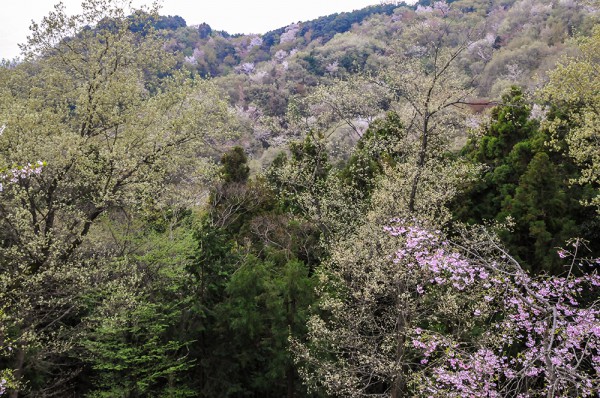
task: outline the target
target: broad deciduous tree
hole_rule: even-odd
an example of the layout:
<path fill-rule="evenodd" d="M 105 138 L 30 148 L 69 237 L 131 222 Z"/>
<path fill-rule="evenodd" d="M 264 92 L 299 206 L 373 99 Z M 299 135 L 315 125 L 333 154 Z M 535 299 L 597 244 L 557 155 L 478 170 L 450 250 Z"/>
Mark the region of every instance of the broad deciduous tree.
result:
<path fill-rule="evenodd" d="M 582 175 L 578 178 L 578 182 L 585 184 L 593 184 L 597 189 L 600 182 L 600 77 L 598 49 L 600 45 L 600 28 L 596 27 L 590 37 L 581 37 L 578 42 L 580 51 L 578 55 L 564 58 L 550 74 L 550 80 L 543 90 L 543 96 L 551 103 L 559 106 L 563 114 L 548 123 L 548 127 L 559 136 L 565 136 L 569 149 L 569 153 L 573 158 L 583 169 Z M 600 193 L 590 203 L 600 207 Z"/>
<path fill-rule="evenodd" d="M 8 335 L 14 339 L 14 351 L 3 358 L 19 380 L 29 379 L 28 390 L 57 394 L 69 388 L 68 380 L 78 371 L 78 366 L 63 363 L 64 358 L 73 354 L 81 330 L 80 319 L 86 288 L 103 279 L 102 262 L 89 246 L 88 237 L 97 221 L 115 209 L 141 210 L 157 200 L 168 177 L 176 178 L 184 161 L 192 161 L 200 152 L 191 146 L 211 141 L 224 130 L 228 110 L 210 83 L 190 79 L 174 71 L 174 56 L 164 50 L 157 34 L 149 27 L 139 34 L 130 28 L 138 22 L 131 8 L 122 8 L 113 0 L 84 1 L 82 14 L 69 17 L 60 5 L 39 24 L 33 24 L 28 42 L 23 48 L 27 59 L 21 64 L 0 69 L 0 119 L 6 127 L 0 137 L 0 163 L 8 166 L 41 160 L 48 162 L 43 174 L 32 179 L 20 179 L 4 192 L 0 206 L 0 287 L 5 322 L 10 325 Z M 10 397 L 19 395 L 14 389 Z"/>

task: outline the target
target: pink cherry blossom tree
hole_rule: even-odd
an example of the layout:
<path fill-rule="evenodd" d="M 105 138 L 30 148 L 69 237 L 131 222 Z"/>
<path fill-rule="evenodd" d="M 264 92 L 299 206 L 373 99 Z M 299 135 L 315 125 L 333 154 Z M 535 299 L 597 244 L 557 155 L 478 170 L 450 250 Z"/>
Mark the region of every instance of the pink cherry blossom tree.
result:
<path fill-rule="evenodd" d="M 600 383 L 600 316 L 598 259 L 583 257 L 585 242 L 575 239 L 557 253 L 565 260 L 565 274 L 559 277 L 531 276 L 502 247 L 492 233 L 481 227 L 466 229 L 449 239 L 423 222 L 395 220 L 379 233 L 374 225 L 359 234 L 369 234 L 368 240 L 349 237 L 347 248 L 342 242 L 322 271 L 319 306 L 309 323 L 308 342 L 295 342 L 296 359 L 302 365 L 301 373 L 309 387 L 322 390 L 334 396 L 374 397 L 518 397 L 597 396 Z"/>
<path fill-rule="evenodd" d="M 419 395 L 460 397 L 467 396 L 503 397 L 566 396 L 597 396 L 600 379 L 600 318 L 599 295 L 600 279 L 595 268 L 600 264 L 600 259 L 582 258 L 581 253 L 585 243 L 579 240 L 570 241 L 569 250 L 560 249 L 557 254 L 565 260 L 565 275 L 558 277 L 531 277 L 483 228 L 478 228 L 478 233 L 486 238 L 468 246 L 445 241 L 441 234 L 414 226 L 407 227 L 402 224 L 387 228 L 390 234 L 405 240 L 393 259 L 399 266 L 408 267 L 421 275 L 422 283 L 415 289 L 425 302 L 441 294 L 464 294 L 471 297 L 472 303 L 464 309 L 475 319 L 472 325 L 459 333 L 440 332 L 431 318 L 408 329 L 409 343 L 422 356 L 414 370 L 417 376 L 415 385 Z"/>

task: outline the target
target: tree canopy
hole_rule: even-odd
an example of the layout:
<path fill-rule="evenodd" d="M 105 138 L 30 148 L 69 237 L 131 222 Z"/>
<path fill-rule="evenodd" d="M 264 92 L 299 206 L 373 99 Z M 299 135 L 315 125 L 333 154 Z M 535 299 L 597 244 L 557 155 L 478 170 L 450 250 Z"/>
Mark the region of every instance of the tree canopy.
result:
<path fill-rule="evenodd" d="M 180 16 L 160 16 L 158 6 L 136 8 L 121 0 L 85 0 L 80 15 L 68 16 L 61 4 L 32 28 L 21 59 L 0 64 L 0 396 L 17 397 L 423 397 L 590 397 L 598 395 L 600 368 L 600 216 L 598 204 L 598 2 L 495 0 L 422 1 L 414 6 L 393 2 L 297 23 L 263 34 L 231 35 L 204 24 L 189 27 Z"/>

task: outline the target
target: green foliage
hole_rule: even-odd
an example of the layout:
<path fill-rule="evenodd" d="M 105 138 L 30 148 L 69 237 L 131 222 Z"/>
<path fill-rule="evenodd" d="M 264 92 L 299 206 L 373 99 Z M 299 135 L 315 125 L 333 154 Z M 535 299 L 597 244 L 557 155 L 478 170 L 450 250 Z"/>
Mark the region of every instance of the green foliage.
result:
<path fill-rule="evenodd" d="M 503 98 L 503 103 L 493 110 L 491 120 L 481 137 L 470 139 L 462 153 L 473 161 L 482 163 L 487 167 L 481 178 L 465 196 L 461 196 L 456 202 L 455 213 L 460 219 L 472 223 L 495 221 L 503 222 L 508 221 L 513 224 L 510 229 L 500 234 L 509 250 L 533 272 L 561 273 L 560 260 L 555 249 L 575 235 L 594 241 L 595 234 L 590 232 L 598 221 L 591 211 L 578 203 L 589 195 L 588 190 L 570 186 L 569 180 L 577 177 L 579 171 L 562 150 L 554 151 L 550 146 L 550 136 L 547 131 L 539 128 L 538 122 L 530 118 L 530 108 L 520 89 L 514 87 Z"/>
<path fill-rule="evenodd" d="M 529 118 L 530 108 L 526 102 L 520 89 L 513 87 L 511 92 L 503 97 L 503 105 L 497 107 L 493 110 L 489 126 L 481 137 L 469 140 L 463 150 L 463 154 L 473 161 L 487 165 L 489 168 L 471 192 L 471 199 L 464 203 L 462 207 L 475 221 L 492 220 L 501 211 L 502 202 L 505 198 L 513 195 L 519 180 L 520 175 L 524 172 L 532 156 L 533 135 L 538 132 L 536 121 Z"/>
<path fill-rule="evenodd" d="M 310 208 L 319 207 L 319 204 L 315 202 L 323 191 L 329 172 L 332 167 L 328 159 L 328 154 L 323 137 L 314 137 L 309 135 L 302 141 L 290 143 L 290 159 L 282 155 L 274 161 L 273 165 L 267 174 L 269 181 L 274 187 L 278 195 L 282 198 L 285 208 L 297 213 L 308 213 Z M 321 211 L 316 208 L 316 212 Z"/>
<path fill-rule="evenodd" d="M 567 209 L 568 203 L 564 189 L 566 188 L 557 167 L 551 163 L 549 156 L 543 152 L 537 152 L 520 178 L 512 200 L 508 200 L 504 205 L 504 214 L 509 213 L 515 220 L 515 230 L 505 234 L 506 241 L 512 246 L 518 246 L 518 256 L 530 263 L 551 264 L 556 262 L 554 249 L 570 238 L 577 235 L 576 221 L 565 216 Z M 523 247 L 523 242 L 533 242 L 533 246 Z M 524 225 L 528 226 L 527 230 L 523 230 Z M 559 269 L 554 271 L 563 272 Z"/>
<path fill-rule="evenodd" d="M 514 146 L 527 138 L 531 137 L 534 131 L 537 131 L 538 123 L 530 118 L 530 106 L 526 103 L 522 90 L 516 87 L 512 87 L 510 92 L 506 94 L 502 97 L 501 106 L 496 107 L 492 112 L 490 125 L 485 134 L 479 142 L 473 140 L 469 142 L 464 150 L 473 160 L 495 166 L 508 156 L 519 156 L 511 154 Z"/>
<path fill-rule="evenodd" d="M 29 394 L 71 395 L 72 381 L 81 371 L 81 359 L 74 354 L 87 331 L 84 320 L 97 306 L 87 304 L 85 298 L 94 287 L 110 279 L 112 259 L 122 256 L 122 245 L 96 227 L 105 216 L 138 215 L 153 204 L 159 203 L 169 183 L 180 179 L 180 175 L 202 152 L 194 143 L 223 131 L 228 118 L 226 107 L 211 84 L 188 78 L 174 69 L 176 58 L 164 50 L 160 36 L 150 28 L 145 35 L 133 33 L 131 28 L 138 20 L 126 16 L 135 10 L 120 9 L 113 0 L 85 1 L 82 15 L 67 16 L 61 5 L 39 24 L 33 24 L 28 44 L 24 47 L 27 60 L 13 68 L 0 68 L 0 119 L 6 126 L 0 138 L 0 165 L 9 165 L 45 161 L 44 173 L 29 179 L 23 179 L 1 193 L 0 218 L 0 286 L 3 293 L 0 308 L 4 309 L 10 329 L 9 336 L 15 343 L 13 352 L 2 355 L 2 365 L 14 370 L 15 380 L 24 382 Z"/>
<path fill-rule="evenodd" d="M 93 372 L 94 388 L 87 396 L 94 397 L 139 396 L 160 395 L 179 397 L 194 396 L 194 392 L 180 381 L 184 373 L 189 371 L 191 364 L 184 350 L 184 343 L 174 340 L 168 340 L 168 329 L 174 326 L 179 315 L 170 304 L 156 304 L 151 302 L 156 299 L 149 296 L 134 297 L 120 297 L 117 293 L 109 298 L 103 305 L 105 311 L 113 306 L 121 309 L 112 310 L 110 316 L 97 320 L 93 332 L 87 337 L 91 340 L 83 341 Z"/>
<path fill-rule="evenodd" d="M 304 328 L 306 309 L 312 301 L 311 284 L 307 268 L 302 262 L 292 261 L 277 267 L 269 261 L 262 261 L 252 257 L 247 257 L 236 271 L 227 285 L 225 300 L 216 307 L 221 331 L 226 337 L 230 355 L 225 361 L 222 357 L 218 364 L 227 382 L 227 391 L 217 394 L 221 396 L 241 396 L 245 395 L 280 396 L 287 394 L 288 383 L 293 383 L 297 376 L 293 374 L 292 361 L 288 349 L 288 336 L 300 336 Z"/>
<path fill-rule="evenodd" d="M 238 257 L 238 262 L 231 264 L 236 269 L 222 282 L 219 298 L 206 295 L 198 301 L 208 307 L 201 320 L 201 336 L 191 348 L 193 354 L 197 354 L 198 388 L 202 396 L 280 396 L 301 391 L 288 349 L 288 335 L 300 337 L 303 333 L 307 308 L 312 301 L 312 279 L 308 274 L 308 267 L 302 262 L 292 261 L 281 264 L 259 259 L 253 255 Z M 213 292 L 217 286 L 213 285 Z"/>
<path fill-rule="evenodd" d="M 587 238 L 594 255 L 598 253 L 600 223 L 594 208 L 581 205 L 598 199 L 597 31 L 586 12 L 593 4 L 460 0 L 449 5 L 422 0 L 420 10 L 393 2 L 297 24 L 261 35 L 230 35 L 207 26 L 187 27 L 182 17 L 159 16 L 156 9 L 121 9 L 117 0 L 86 0 L 83 15 L 67 17 L 62 7 L 33 27 L 23 63 L 3 62 L 0 72 L 0 177 L 17 166 L 42 161 L 42 172 L 0 186 L 0 376 L 7 377 L 11 396 L 167 397 L 311 397 L 300 379 L 333 395 L 408 395 L 418 379 L 407 343 L 407 327 L 416 325 L 475 344 L 483 335 L 486 320 L 470 316 L 483 301 L 485 291 L 455 294 L 441 286 L 423 300 L 417 295 L 422 275 L 401 270 L 391 256 L 399 242 L 384 231 L 392 217 L 458 235 L 447 206 L 452 200 L 455 219 L 475 224 L 497 221 L 511 225 L 500 234 L 511 254 L 535 272 L 561 272 L 554 249 L 573 236 Z M 527 84 L 572 45 L 567 39 L 577 30 L 594 34 L 577 40 L 578 52 L 560 62 L 542 95 L 550 109 L 541 129 L 521 89 L 513 88 L 502 98 L 480 135 L 471 137 L 460 156 L 452 151 L 465 139 L 465 105 L 479 95 L 495 94 L 516 82 Z M 240 137 L 230 141 L 229 109 L 239 116 Z M 484 237 L 470 237 L 474 252 L 489 243 Z M 203 163 L 201 157 L 216 159 L 226 145 L 219 165 Z M 203 81 L 194 72 L 218 77 L 211 82 Z M 257 171 L 279 153 L 264 175 Z M 471 183 L 481 164 L 481 180 Z"/>
<path fill-rule="evenodd" d="M 305 332 L 306 313 L 312 301 L 313 278 L 308 264 L 297 259 L 317 246 L 318 241 L 302 243 L 308 227 L 294 222 L 281 211 L 268 187 L 259 179 L 248 180 L 246 158 L 239 146 L 222 156 L 222 182 L 216 184 L 206 212 L 194 235 L 197 247 L 189 269 L 196 282 L 193 316 L 189 334 L 195 341 L 190 347 L 191 357 L 196 360 L 195 374 L 196 388 L 202 396 L 291 396 L 303 393 L 289 351 L 288 336 L 302 337 Z M 305 155 L 295 153 L 298 159 Z"/>
<path fill-rule="evenodd" d="M 84 301 L 95 308 L 90 308 L 84 322 L 88 331 L 81 337 L 81 357 L 87 366 L 82 379 L 90 379 L 92 384 L 85 396 L 96 397 L 172 396 L 177 397 L 195 396 L 186 377 L 193 365 L 187 348 L 190 342 L 184 340 L 185 336 L 178 328 L 189 310 L 191 300 L 184 270 L 187 255 L 192 249 L 193 241 L 188 218 L 176 226 L 173 231 L 160 233 L 141 230 L 132 234 L 127 232 L 121 237 L 129 255 L 114 260 L 105 282 L 88 293 Z M 114 235 L 118 235 L 119 228 L 115 226 Z"/>
<path fill-rule="evenodd" d="M 357 143 L 354 151 L 340 174 L 342 179 L 354 188 L 358 194 L 368 196 L 374 189 L 377 177 L 381 175 L 386 167 L 394 167 L 398 161 L 402 161 L 403 154 L 401 145 L 406 133 L 399 115 L 395 112 L 391 111 L 386 114 L 385 119 L 378 119 L 372 123 Z"/>
<path fill-rule="evenodd" d="M 133 22 L 129 28 L 132 32 L 145 34 L 149 33 L 153 30 L 167 30 L 174 31 L 180 28 L 186 27 L 186 21 L 180 16 L 156 16 L 143 11 L 137 11 L 132 16 L 127 17 Z"/>
<path fill-rule="evenodd" d="M 134 396 L 142 391 L 149 395 L 158 394 L 176 382 L 184 391 L 187 387 L 181 377 L 191 365 L 184 349 L 178 350 L 186 344 L 175 327 L 179 325 L 189 301 L 184 268 L 193 243 L 190 227 L 191 219 L 188 215 L 164 231 L 158 231 L 143 220 L 112 216 L 103 218 L 93 231 L 97 249 L 108 246 L 107 240 L 120 249 L 102 270 L 106 274 L 101 282 L 86 291 L 85 302 L 89 309 L 83 320 L 86 330 L 81 337 L 81 357 L 86 365 L 83 374 L 79 376 L 81 388 L 85 386 L 89 395 L 109 396 L 119 390 L 123 391 L 123 396 Z M 160 358 L 159 362 L 152 359 Z"/>
<path fill-rule="evenodd" d="M 222 156 L 221 159 L 223 178 L 224 183 L 245 183 L 248 178 L 250 170 L 247 164 L 248 160 L 243 148 L 236 146 Z"/>
<path fill-rule="evenodd" d="M 303 23 L 299 34 L 303 36 L 310 32 L 311 39 L 321 39 L 324 44 L 332 39 L 336 34 L 346 32 L 356 23 L 360 23 L 369 17 L 375 14 L 383 14 L 390 15 L 398 5 L 394 4 L 380 4 L 353 11 L 333 14 Z"/>
<path fill-rule="evenodd" d="M 565 57 L 550 75 L 550 80 L 542 93 L 545 99 L 559 108 L 561 112 L 547 124 L 548 129 L 552 132 L 556 140 L 560 140 L 563 135 L 568 145 L 568 154 L 581 169 L 581 173 L 576 179 L 583 185 L 591 184 L 596 191 L 596 196 L 588 202 L 600 208 L 600 151 L 599 138 L 600 112 L 597 107 L 600 102 L 600 78 L 598 68 L 600 61 L 598 57 L 598 47 L 600 43 L 600 28 L 596 26 L 589 37 L 582 37 L 577 41 L 580 53 L 577 57 Z"/>

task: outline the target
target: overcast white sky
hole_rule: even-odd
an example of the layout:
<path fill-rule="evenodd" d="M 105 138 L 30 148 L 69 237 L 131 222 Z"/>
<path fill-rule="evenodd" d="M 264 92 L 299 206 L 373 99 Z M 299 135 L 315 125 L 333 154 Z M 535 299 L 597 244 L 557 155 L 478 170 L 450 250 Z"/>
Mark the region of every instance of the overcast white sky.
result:
<path fill-rule="evenodd" d="M 162 15 L 181 15 L 189 26 L 205 22 L 214 29 L 226 31 L 230 33 L 261 33 L 299 21 L 304 21 L 337 12 L 359 9 L 369 5 L 380 4 L 380 0 L 190 0 L 162 0 Z M 5 58 L 11 59 L 19 55 L 18 43 L 25 42 L 31 20 L 38 21 L 50 11 L 59 0 L 0 0 L 0 59 Z M 69 13 L 78 13 L 81 0 L 62 0 Z M 134 4 L 144 4 L 143 0 L 137 0 Z"/>

